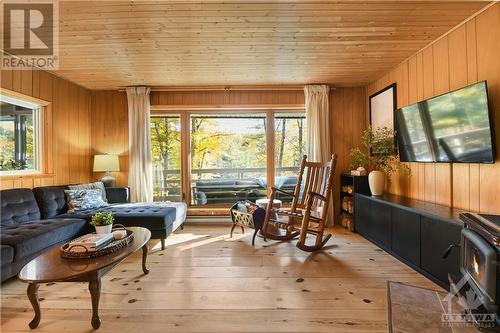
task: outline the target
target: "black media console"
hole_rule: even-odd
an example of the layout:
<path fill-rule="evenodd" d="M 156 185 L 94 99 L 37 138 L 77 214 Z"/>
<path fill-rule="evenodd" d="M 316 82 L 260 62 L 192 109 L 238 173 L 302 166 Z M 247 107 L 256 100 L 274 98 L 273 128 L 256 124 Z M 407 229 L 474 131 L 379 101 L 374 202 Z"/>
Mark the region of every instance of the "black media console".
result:
<path fill-rule="evenodd" d="M 461 231 L 464 226 L 458 215 L 464 211 L 440 205 L 389 194 L 381 196 L 372 196 L 355 193 L 355 226 L 357 232 L 415 270 L 426 276 L 444 288 L 449 288 L 448 273 L 457 282 L 460 278 L 460 249 L 455 247 L 445 259 L 443 255 L 450 245 L 461 243 Z"/>

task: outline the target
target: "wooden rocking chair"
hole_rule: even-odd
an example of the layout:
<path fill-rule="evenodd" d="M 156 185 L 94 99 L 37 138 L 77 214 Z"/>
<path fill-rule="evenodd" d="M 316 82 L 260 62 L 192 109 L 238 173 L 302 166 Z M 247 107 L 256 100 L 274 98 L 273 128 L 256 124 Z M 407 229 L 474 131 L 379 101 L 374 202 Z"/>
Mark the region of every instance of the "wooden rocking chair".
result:
<path fill-rule="evenodd" d="M 284 241 L 289 240 L 299 236 L 297 247 L 305 251 L 311 252 L 321 249 L 331 237 L 331 234 L 323 236 L 327 217 L 336 165 L 337 155 L 333 154 L 331 159 L 328 163 L 310 162 L 307 161 L 307 156 L 305 155 L 301 163 L 300 172 L 294 192 L 292 193 L 273 187 L 271 190 L 270 203 L 274 201 L 277 192 L 293 197 L 292 205 L 290 211 L 272 207 L 272 204 L 267 204 L 265 219 L 262 229 L 262 233 L 265 238 Z M 285 235 L 277 235 L 268 231 L 270 224 L 276 228 L 286 230 Z M 306 245 L 306 238 L 307 234 L 312 234 L 316 236 L 315 245 Z M 304 187 L 302 185 L 305 172 Z"/>

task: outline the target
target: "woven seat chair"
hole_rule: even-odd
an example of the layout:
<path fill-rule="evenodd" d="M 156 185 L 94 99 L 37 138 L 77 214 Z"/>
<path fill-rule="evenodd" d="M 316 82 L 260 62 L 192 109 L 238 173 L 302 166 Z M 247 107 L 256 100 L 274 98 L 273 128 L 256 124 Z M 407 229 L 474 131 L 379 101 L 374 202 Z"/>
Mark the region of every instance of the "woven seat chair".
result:
<path fill-rule="evenodd" d="M 330 161 L 326 163 L 312 162 L 308 162 L 306 154 L 302 159 L 299 176 L 295 188 L 294 193 L 287 192 L 274 187 L 271 189 L 270 202 L 273 202 L 277 193 L 284 194 L 293 197 L 292 205 L 289 210 L 279 208 L 275 208 L 271 205 L 267 205 L 265 218 L 262 229 L 262 233 L 265 238 L 276 240 L 287 241 L 299 236 L 297 247 L 305 251 L 311 252 L 321 249 L 330 238 L 331 234 L 324 235 L 324 231 L 327 217 L 336 165 L 337 155 L 333 154 Z M 314 245 L 306 245 L 306 240 L 307 234 L 316 235 Z M 277 228 L 285 230 L 284 235 L 277 235 L 269 230 Z"/>

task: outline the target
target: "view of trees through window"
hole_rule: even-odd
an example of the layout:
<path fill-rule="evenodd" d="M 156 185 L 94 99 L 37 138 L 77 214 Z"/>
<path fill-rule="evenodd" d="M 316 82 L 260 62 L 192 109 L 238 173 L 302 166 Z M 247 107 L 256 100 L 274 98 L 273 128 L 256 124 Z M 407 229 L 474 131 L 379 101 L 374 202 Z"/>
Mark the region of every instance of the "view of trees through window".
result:
<path fill-rule="evenodd" d="M 226 204 L 233 203 L 238 200 L 253 199 L 266 196 L 266 121 L 265 114 L 261 113 L 253 116 L 228 114 L 212 115 L 191 115 L 191 167 L 192 203 L 197 205 L 216 204 Z"/>
<path fill-rule="evenodd" d="M 305 152 L 306 119 L 304 114 L 292 113 L 276 113 L 275 116 L 275 168 L 275 186 L 289 192 L 293 192 L 297 181 L 297 177 L 300 167 L 301 161 Z M 291 197 L 278 193 L 279 199 L 285 202 L 291 202 Z"/>
<path fill-rule="evenodd" d="M 188 119 L 189 123 L 189 142 L 186 146 L 190 157 L 190 188 L 184 191 L 190 191 L 191 205 L 229 205 L 239 200 L 254 200 L 267 197 L 267 159 L 272 155 L 267 151 L 266 132 L 267 117 L 265 112 L 245 113 L 223 113 L 191 114 Z M 151 131 L 155 200 L 180 200 L 182 195 L 181 158 L 181 120 L 179 115 L 151 117 Z M 302 157 L 305 152 L 306 119 L 304 113 L 290 112 L 276 112 L 274 116 L 274 136 L 275 144 L 274 159 L 276 179 L 275 185 L 286 190 L 293 191 Z M 291 198 L 281 197 L 285 202 L 289 202 Z"/>
<path fill-rule="evenodd" d="M 6 97 L 2 97 L 0 113 L 0 171 L 7 172 L 25 170 L 36 170 L 37 166 L 36 153 L 35 113 L 37 109 L 22 106 L 10 100 L 6 101 Z"/>
<path fill-rule="evenodd" d="M 158 201 L 171 200 L 181 200 L 181 139 L 180 135 L 181 131 L 180 117 L 176 114 L 171 116 L 151 117 L 151 141 L 153 169 L 153 191 L 154 199 Z"/>

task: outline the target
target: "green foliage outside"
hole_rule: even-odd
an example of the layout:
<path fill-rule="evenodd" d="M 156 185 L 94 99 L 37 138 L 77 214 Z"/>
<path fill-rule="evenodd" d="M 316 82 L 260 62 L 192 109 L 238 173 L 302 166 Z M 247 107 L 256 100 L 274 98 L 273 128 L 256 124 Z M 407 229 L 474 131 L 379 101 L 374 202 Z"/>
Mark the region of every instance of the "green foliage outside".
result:
<path fill-rule="evenodd" d="M 21 115 L 17 120 L 13 117 L 1 117 L 7 120 L 2 119 L 0 122 L 0 171 L 8 171 L 17 170 L 34 169 L 35 151 L 33 117 L 32 115 Z M 24 123 L 24 127 L 22 131 L 19 135 L 23 136 L 25 140 L 24 146 L 18 148 L 26 158 L 17 161 L 15 154 L 16 149 L 15 136 L 16 135 L 15 126 L 16 121 L 22 121 Z"/>
<path fill-rule="evenodd" d="M 154 197 L 161 199 L 174 196 L 180 196 L 181 192 L 180 167 L 181 169 L 181 148 L 180 125 L 180 116 L 170 116 L 168 117 L 155 117 L 151 118 L 151 140 L 152 152 L 154 192 Z"/>
<path fill-rule="evenodd" d="M 247 116 L 226 115 L 192 115 L 190 121 L 190 150 L 192 177 L 193 184 L 200 179 L 241 179 L 266 178 L 266 120 L 265 115 L 254 115 Z M 151 138 L 154 180 L 154 196 L 158 201 L 172 196 L 180 196 L 181 188 L 181 141 L 180 116 L 151 117 Z M 305 150 L 305 117 L 287 114 L 277 114 L 275 121 L 275 143 L 276 167 L 298 167 Z M 249 168 L 261 169 L 252 171 L 244 170 Z M 286 175 L 277 171 L 277 176 Z M 226 169 L 237 169 L 228 173 Z"/>

